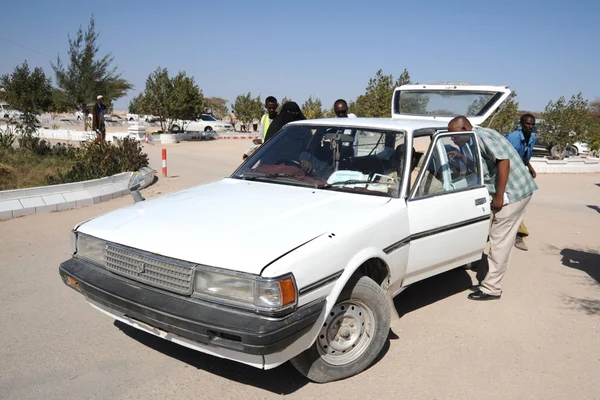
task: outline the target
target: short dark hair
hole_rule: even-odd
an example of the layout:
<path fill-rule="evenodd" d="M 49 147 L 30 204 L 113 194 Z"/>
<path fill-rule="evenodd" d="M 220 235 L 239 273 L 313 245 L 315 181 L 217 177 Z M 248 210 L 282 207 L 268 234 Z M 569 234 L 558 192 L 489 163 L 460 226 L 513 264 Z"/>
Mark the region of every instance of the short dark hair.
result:
<path fill-rule="evenodd" d="M 334 102 L 334 108 L 337 104 L 341 103 L 345 105 L 347 109 L 348 107 L 348 106 L 347 102 L 343 99 L 339 99 Z"/>
<path fill-rule="evenodd" d="M 276 103 L 277 105 L 277 99 L 273 96 L 268 96 L 265 100 L 265 106 L 268 103 Z"/>
<path fill-rule="evenodd" d="M 522 121 L 527 118 L 529 118 L 534 119 L 535 122 L 535 117 L 531 114 L 529 113 L 525 113 L 527 114 L 523 114 L 520 118 L 520 121 Z"/>

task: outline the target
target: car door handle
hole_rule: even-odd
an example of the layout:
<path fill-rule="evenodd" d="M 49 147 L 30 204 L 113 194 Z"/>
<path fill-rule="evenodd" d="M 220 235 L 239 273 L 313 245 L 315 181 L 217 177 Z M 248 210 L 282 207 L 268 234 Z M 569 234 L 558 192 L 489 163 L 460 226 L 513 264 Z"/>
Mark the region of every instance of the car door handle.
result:
<path fill-rule="evenodd" d="M 478 206 L 482 205 L 486 203 L 486 199 L 485 197 L 483 198 L 479 198 L 475 200 L 475 205 Z"/>

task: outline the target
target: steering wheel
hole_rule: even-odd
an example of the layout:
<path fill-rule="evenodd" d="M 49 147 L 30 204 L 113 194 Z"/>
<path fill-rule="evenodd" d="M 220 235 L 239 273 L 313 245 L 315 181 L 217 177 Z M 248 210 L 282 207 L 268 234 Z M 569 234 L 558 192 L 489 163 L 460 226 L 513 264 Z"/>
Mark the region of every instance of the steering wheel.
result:
<path fill-rule="evenodd" d="M 301 164 L 299 161 L 289 158 L 283 158 L 276 160 L 274 164 L 277 165 L 284 164 L 290 166 L 295 166 L 300 169 L 302 168 Z"/>

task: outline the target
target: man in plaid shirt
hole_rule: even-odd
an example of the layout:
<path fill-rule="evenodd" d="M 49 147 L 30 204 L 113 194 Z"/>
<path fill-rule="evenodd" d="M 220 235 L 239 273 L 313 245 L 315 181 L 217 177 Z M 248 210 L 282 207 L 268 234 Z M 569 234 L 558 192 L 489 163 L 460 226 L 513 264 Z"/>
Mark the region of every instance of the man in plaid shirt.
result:
<path fill-rule="evenodd" d="M 459 116 L 450 121 L 448 128 L 450 132 L 473 131 L 477 136 L 483 163 L 484 180 L 491 197 L 492 217 L 489 236 L 490 246 L 488 257 L 489 270 L 482 282 L 468 298 L 474 300 L 489 300 L 500 299 L 502 291 L 501 281 L 506 271 L 517 231 L 533 193 L 538 188 L 531 175 L 523 163 L 519 155 L 509 141 L 499 133 L 489 128 L 473 127 L 467 118 L 463 116 Z"/>

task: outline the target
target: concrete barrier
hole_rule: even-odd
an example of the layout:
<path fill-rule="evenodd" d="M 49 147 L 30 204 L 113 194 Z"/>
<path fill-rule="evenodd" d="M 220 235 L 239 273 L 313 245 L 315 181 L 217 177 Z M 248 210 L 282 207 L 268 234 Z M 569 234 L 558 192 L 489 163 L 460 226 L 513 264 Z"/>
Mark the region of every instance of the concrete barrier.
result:
<path fill-rule="evenodd" d="M 21 189 L 0 191 L 0 219 L 8 219 L 26 215 L 44 212 L 60 211 L 99 203 L 130 194 L 128 182 L 133 172 L 125 172 L 108 177 L 80 182 Z M 155 171 L 148 167 L 140 169 L 142 180 L 141 188 L 147 187 L 154 181 Z"/>
<path fill-rule="evenodd" d="M 600 159 L 596 158 L 581 158 L 577 157 L 560 160 L 552 160 L 538 157 L 534 157 L 529 161 L 537 173 L 593 173 L 600 172 Z"/>

